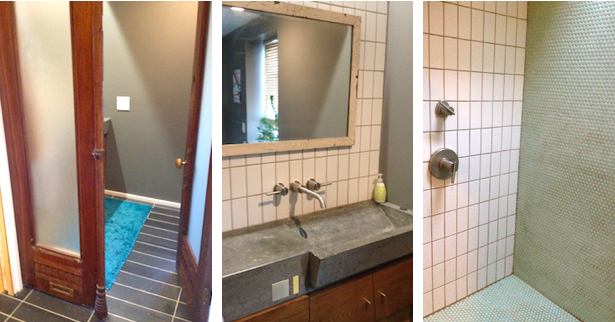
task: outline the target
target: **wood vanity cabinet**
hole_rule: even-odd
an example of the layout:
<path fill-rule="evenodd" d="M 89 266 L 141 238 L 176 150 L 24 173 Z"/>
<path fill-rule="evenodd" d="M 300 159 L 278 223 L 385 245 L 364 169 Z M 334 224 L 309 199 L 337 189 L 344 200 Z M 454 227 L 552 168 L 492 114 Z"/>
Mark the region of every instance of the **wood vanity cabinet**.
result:
<path fill-rule="evenodd" d="M 367 322 L 380 321 L 405 308 L 409 307 L 412 303 L 412 258 L 408 258 L 378 270 L 370 274 L 333 286 L 314 294 L 310 295 L 310 322 L 331 321 L 341 322 L 350 321 L 363 321 Z M 401 316 L 409 316 L 405 312 Z"/>
<path fill-rule="evenodd" d="M 310 322 L 331 321 L 342 321 L 371 322 L 375 321 L 374 319 L 372 275 L 368 275 L 326 289 L 310 296 Z"/>
<path fill-rule="evenodd" d="M 377 321 L 383 319 L 400 310 L 407 307 L 412 304 L 412 257 L 401 262 L 382 269 L 373 273 L 373 277 L 375 310 L 375 317 Z"/>
<path fill-rule="evenodd" d="M 309 307 L 310 303 L 308 294 L 288 301 L 240 319 L 234 322 L 309 322 Z"/>
<path fill-rule="evenodd" d="M 235 321 L 238 322 L 309 322 L 342 322 L 409 321 L 409 310 L 399 311 L 412 306 L 412 258 L 407 258 L 374 271 L 331 286 L 319 291 L 305 295 Z"/>

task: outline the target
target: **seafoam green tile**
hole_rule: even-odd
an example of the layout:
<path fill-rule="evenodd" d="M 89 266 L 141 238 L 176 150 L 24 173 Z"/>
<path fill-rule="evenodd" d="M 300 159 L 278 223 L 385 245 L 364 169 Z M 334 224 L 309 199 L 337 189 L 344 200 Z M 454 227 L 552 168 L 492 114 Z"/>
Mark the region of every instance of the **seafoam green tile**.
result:
<path fill-rule="evenodd" d="M 514 273 L 552 301 L 583 321 L 615 321 L 615 166 L 615 2 L 529 2 L 528 9 L 527 45 L 517 212 L 514 260 Z"/>
<path fill-rule="evenodd" d="M 546 322 L 579 322 L 577 319 L 536 291 L 515 276 L 510 276 L 471 296 L 424 319 L 424 322 L 523 322 L 533 322 L 537 321 Z"/>

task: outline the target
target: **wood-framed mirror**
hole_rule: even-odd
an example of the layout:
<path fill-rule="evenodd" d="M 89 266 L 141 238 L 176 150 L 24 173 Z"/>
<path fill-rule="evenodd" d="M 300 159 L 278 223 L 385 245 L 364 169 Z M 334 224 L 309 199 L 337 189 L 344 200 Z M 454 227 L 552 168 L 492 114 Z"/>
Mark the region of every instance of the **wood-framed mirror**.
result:
<path fill-rule="evenodd" d="M 360 17 L 313 8 L 278 2 L 242 2 L 224 1 L 223 6 L 223 148 L 223 156 L 229 156 L 343 146 L 354 145 L 361 24 Z"/>

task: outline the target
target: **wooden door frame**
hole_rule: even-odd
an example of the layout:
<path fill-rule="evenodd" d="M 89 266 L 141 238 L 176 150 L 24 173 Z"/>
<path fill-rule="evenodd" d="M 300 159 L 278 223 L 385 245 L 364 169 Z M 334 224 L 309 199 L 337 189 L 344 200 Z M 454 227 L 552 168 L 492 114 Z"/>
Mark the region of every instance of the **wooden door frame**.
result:
<path fill-rule="evenodd" d="M 103 157 L 98 151 L 103 151 L 102 100 L 102 2 L 70 2 L 71 31 L 76 145 L 77 173 L 79 193 L 80 258 L 63 254 L 36 244 L 27 147 L 24 118 L 14 2 L 0 2 L 0 87 L 0 94 L 5 132 L 15 214 L 23 284 L 76 303 L 94 306 L 96 297 L 97 284 L 104 286 L 104 254 Z M 97 314 L 106 313 L 106 306 L 103 292 L 101 301 L 97 301 Z"/>
<path fill-rule="evenodd" d="M 201 238 L 201 250 L 198 265 L 194 253 L 187 240 L 188 226 L 190 219 L 192 196 L 190 192 L 193 185 L 196 155 L 196 150 L 202 99 L 208 34 L 211 5 L 211 1 L 199 1 L 193 70 L 193 76 L 185 156 L 186 163 L 183 175 L 182 194 L 176 263 L 176 267 L 185 298 L 193 321 L 203 321 L 208 315 L 211 296 L 211 149 L 208 177 L 208 184 L 205 205 L 203 228 L 203 234 Z"/>
<path fill-rule="evenodd" d="M 0 93 L 14 203 L 23 284 L 76 303 L 94 306 L 98 316 L 103 317 L 107 314 L 105 295 L 104 246 L 104 167 L 102 155 L 104 151 L 102 111 L 102 79 L 103 75 L 102 46 L 102 2 L 71 2 L 70 7 L 76 137 L 81 258 L 76 258 L 36 245 L 32 200 L 30 189 L 29 161 L 25 133 L 21 81 L 16 31 L 14 2 L 0 2 Z M 209 303 L 211 296 L 211 154 L 201 252 L 198 266 L 193 251 L 182 252 L 181 244 L 189 247 L 186 238 L 190 211 L 191 193 L 183 193 L 178 253 L 178 258 L 187 258 L 190 263 L 182 282 L 187 291 L 191 303 Z M 211 2 L 199 2 L 188 132 L 186 147 L 183 191 L 192 187 L 197 137 L 204 76 L 204 67 Z M 207 315 L 210 305 L 191 305 L 192 314 Z M 200 284 L 187 284 L 187 278 Z"/>

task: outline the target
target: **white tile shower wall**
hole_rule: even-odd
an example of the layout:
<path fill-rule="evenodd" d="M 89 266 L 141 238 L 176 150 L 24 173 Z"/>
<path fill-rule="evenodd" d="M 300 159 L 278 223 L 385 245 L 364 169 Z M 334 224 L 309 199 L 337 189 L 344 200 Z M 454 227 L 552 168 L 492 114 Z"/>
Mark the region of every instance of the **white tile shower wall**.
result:
<path fill-rule="evenodd" d="M 320 210 L 317 201 L 302 194 L 290 193 L 284 197 L 269 197 L 264 194 L 273 191 L 275 183 L 280 182 L 289 187 L 291 181 L 297 180 L 304 183 L 311 177 L 320 182 L 334 182 L 329 186 L 324 187 L 320 190 L 329 208 L 371 199 L 379 167 L 379 160 L 386 39 L 388 5 L 386 1 L 370 2 L 312 2 L 290 1 L 290 3 L 361 16 L 361 36 L 355 144 L 351 147 L 345 147 L 226 157 L 222 161 L 223 194 L 222 213 L 223 231 L 232 230 Z"/>
<path fill-rule="evenodd" d="M 423 2 L 423 101 L 423 168 L 424 174 L 423 202 L 424 208 L 423 219 L 424 239 L 423 250 L 424 276 L 423 295 L 424 317 L 446 307 L 512 273 L 521 117 L 524 74 L 527 2 L 475 2 Z M 451 185 L 451 180 L 440 180 L 431 176 L 427 167 L 431 152 L 444 147 L 455 150 L 461 159 L 455 183 Z M 435 116 L 435 104 L 443 98 L 456 109 L 456 115 L 443 119 Z"/>

